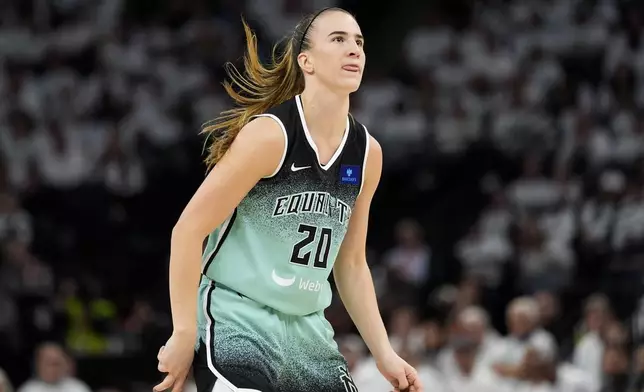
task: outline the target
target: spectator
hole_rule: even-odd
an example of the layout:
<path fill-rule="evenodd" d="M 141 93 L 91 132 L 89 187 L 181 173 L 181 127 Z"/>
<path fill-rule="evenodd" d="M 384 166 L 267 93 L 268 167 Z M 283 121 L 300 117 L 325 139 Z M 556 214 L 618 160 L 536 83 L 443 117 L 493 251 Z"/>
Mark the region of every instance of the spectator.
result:
<path fill-rule="evenodd" d="M 558 345 L 564 342 L 567 337 L 567 326 L 565 322 L 562 318 L 563 314 L 561 312 L 559 300 L 555 294 L 551 292 L 539 292 L 533 295 L 539 306 L 539 312 L 541 316 L 541 325 L 543 329 L 553 335 Z"/>
<path fill-rule="evenodd" d="M 603 356 L 602 362 L 602 366 L 605 376 L 601 392 L 615 392 L 625 390 L 628 385 L 628 372 L 630 364 L 628 355 L 624 347 L 614 346 L 606 349 Z"/>
<path fill-rule="evenodd" d="M 359 389 L 368 390 L 376 390 L 389 387 L 384 380 L 377 378 L 378 370 L 374 363 L 366 354 L 366 348 L 362 340 L 359 336 L 351 335 L 346 335 L 338 341 L 340 351 L 345 357 L 347 361 L 349 370 L 351 372 L 354 382 Z"/>
<path fill-rule="evenodd" d="M 468 276 L 474 276 L 480 278 L 488 291 L 495 291 L 503 281 L 505 264 L 509 261 L 512 254 L 512 246 L 507 236 L 503 233 L 487 230 L 490 223 L 484 220 L 477 225 L 471 228 L 469 233 L 458 245 L 456 252 L 457 256 L 463 265 L 465 272 Z M 484 216 L 483 219 L 489 219 L 489 216 Z"/>
<path fill-rule="evenodd" d="M 548 241 L 543 230 L 539 228 L 536 221 L 528 218 L 523 223 L 520 229 L 518 255 L 519 284 L 525 293 L 534 293 L 540 291 L 558 291 L 568 284 L 574 265 L 574 255 L 569 245 L 564 241 Z"/>
<path fill-rule="evenodd" d="M 126 197 L 138 194 L 142 191 L 146 183 L 145 173 L 142 161 L 132 146 L 129 152 L 125 151 L 122 145 L 119 130 L 115 130 L 113 134 L 108 146 L 100 162 L 100 168 L 103 172 L 104 179 L 106 186 L 113 194 Z"/>
<path fill-rule="evenodd" d="M 36 142 L 36 147 L 37 151 L 36 156 L 38 169 L 45 185 L 56 188 L 63 189 L 69 189 L 79 185 L 83 181 L 87 178 L 91 165 L 86 155 L 80 138 L 72 134 L 71 130 L 65 130 L 60 123 L 53 121 L 46 125 L 46 129 L 44 133 L 40 134 Z"/>
<path fill-rule="evenodd" d="M 385 256 L 385 264 L 388 268 L 389 272 L 389 292 L 399 294 L 401 300 L 409 298 L 417 298 L 424 282 L 429 279 L 431 256 L 431 252 L 423 238 L 423 233 L 418 223 L 412 220 L 403 220 L 398 223 L 396 227 L 396 237 L 398 245 L 389 251 Z"/>
<path fill-rule="evenodd" d="M 448 345 L 439 356 L 438 367 L 441 371 L 447 385 L 453 390 L 466 391 L 491 390 L 494 386 L 494 377 L 491 373 L 489 360 L 493 349 L 498 343 L 499 337 L 490 327 L 487 315 L 484 310 L 472 306 L 461 311 L 455 321 L 455 332 L 453 332 Z"/>
<path fill-rule="evenodd" d="M 596 197 L 589 199 L 584 203 L 581 214 L 581 239 L 586 259 L 596 259 L 607 253 L 610 246 L 610 235 L 612 231 L 616 216 L 616 204 L 625 185 L 625 178 L 621 172 L 613 171 L 605 171 L 600 175 L 599 182 L 600 190 Z"/>
<path fill-rule="evenodd" d="M 155 311 L 150 303 L 146 301 L 139 300 L 134 303 L 131 311 L 124 321 L 122 329 L 122 336 L 124 351 L 135 353 L 139 351 L 149 352 L 153 353 L 156 349 L 155 343 L 164 344 L 163 337 L 169 328 L 166 324 L 164 318 Z"/>
<path fill-rule="evenodd" d="M 521 297 L 513 300 L 508 307 L 507 316 L 507 321 L 509 333 L 494 349 L 490 356 L 490 360 L 495 371 L 500 377 L 516 377 L 520 369 L 520 364 L 525 355 L 526 350 L 534 345 L 540 345 L 543 354 L 547 353 L 549 358 L 555 358 L 557 353 L 557 347 L 554 338 L 547 332 L 540 327 L 540 317 L 538 305 L 532 298 L 526 297 Z"/>
<path fill-rule="evenodd" d="M 481 391 L 491 382 L 499 392 L 533 389 L 590 392 L 641 388 L 638 355 L 633 355 L 633 374 L 625 375 L 631 348 L 641 347 L 644 313 L 635 303 L 642 293 L 644 76 L 643 11 L 638 1 L 557 1 L 419 2 L 382 14 L 362 2 L 356 9 L 369 42 L 376 41 L 360 91 L 352 96 L 351 112 L 379 140 L 385 155 L 382 181 L 371 215 L 368 256 L 383 313 L 388 317 L 392 343 L 411 361 L 418 362 L 419 375 L 438 392 L 451 387 Z M 68 0 L 64 1 L 0 1 L 0 199 L 0 363 L 16 386 L 24 381 L 30 361 L 24 353 L 46 340 L 64 341 L 68 349 L 84 353 L 78 376 L 96 387 L 118 386 L 118 390 L 146 390 L 158 374 L 144 371 L 167 333 L 165 268 L 159 267 L 167 259 L 168 235 L 187 197 L 183 190 L 194 189 L 203 179 L 198 128 L 229 105 L 221 87 L 221 63 L 240 56 L 239 14 L 250 16 L 264 58 L 264 44 L 279 39 L 301 13 L 315 7 L 358 2 L 282 0 L 268 6 L 263 1 L 161 2 L 150 8 L 146 2 Z M 353 366 L 356 384 L 365 391 L 389 390 L 372 359 L 363 353 Z M 327 312 L 348 358 L 360 344 L 344 342 L 343 337 L 357 332 L 336 295 Z M 100 359 L 120 368 L 104 383 L 94 362 Z M 606 294 L 589 298 L 575 335 L 571 331 L 581 299 L 595 291 Z M 493 325 L 501 330 L 506 312 L 509 335 L 500 338 Z M 570 358 L 566 347 L 575 346 Z"/>
<path fill-rule="evenodd" d="M 418 313 L 411 307 L 400 307 L 392 313 L 391 322 L 388 329 L 392 346 L 399 350 L 403 350 L 407 351 L 422 347 L 423 334 L 416 327 L 418 320 Z"/>
<path fill-rule="evenodd" d="M 524 158 L 523 169 L 522 176 L 515 182 L 509 186 L 508 193 L 508 197 L 512 204 L 520 211 L 525 214 L 538 211 L 555 205 L 562 197 L 560 189 L 554 181 L 543 174 L 542 159 L 536 154 L 530 154 Z"/>
<path fill-rule="evenodd" d="M 73 377 L 72 372 L 71 360 L 61 347 L 55 344 L 48 343 L 40 346 L 37 351 L 35 359 L 36 367 L 36 372 L 35 376 L 20 387 L 18 392 L 89 392 L 90 390 L 83 382 Z"/>
<path fill-rule="evenodd" d="M 601 373 L 602 361 L 604 354 L 605 345 L 602 337 L 606 328 L 609 323 L 611 315 L 610 306 L 607 299 L 601 295 L 595 295 L 587 300 L 585 307 L 584 322 L 582 336 L 575 347 L 573 355 L 573 364 L 580 369 L 595 377 L 599 377 Z"/>
<path fill-rule="evenodd" d="M 549 355 L 548 350 L 542 351 L 535 347 L 529 347 L 525 352 L 524 356 L 519 366 L 517 391 L 532 391 L 534 390 L 546 392 L 555 392 L 553 368 L 553 358 Z"/>

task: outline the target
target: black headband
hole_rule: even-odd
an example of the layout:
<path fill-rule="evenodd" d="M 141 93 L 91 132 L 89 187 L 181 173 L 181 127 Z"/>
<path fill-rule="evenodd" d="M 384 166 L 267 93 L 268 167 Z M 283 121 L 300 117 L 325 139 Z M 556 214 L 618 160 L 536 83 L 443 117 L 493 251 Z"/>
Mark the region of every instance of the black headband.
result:
<path fill-rule="evenodd" d="M 316 18 L 324 12 L 333 8 L 334 7 L 325 7 L 315 13 L 308 23 L 306 27 L 303 31 L 303 33 L 298 43 L 298 51 L 294 54 L 297 56 L 300 52 L 301 54 L 303 42 L 306 36 L 309 29 Z"/>

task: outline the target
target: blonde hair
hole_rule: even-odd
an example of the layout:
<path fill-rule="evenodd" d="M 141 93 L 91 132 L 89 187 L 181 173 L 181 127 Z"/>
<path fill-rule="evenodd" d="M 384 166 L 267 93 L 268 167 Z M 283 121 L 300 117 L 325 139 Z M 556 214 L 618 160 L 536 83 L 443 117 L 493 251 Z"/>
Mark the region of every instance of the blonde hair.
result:
<path fill-rule="evenodd" d="M 243 59 L 244 67 L 243 75 L 232 63 L 226 63 L 226 72 L 229 80 L 222 83 L 225 91 L 235 104 L 234 108 L 222 112 L 220 116 L 204 125 L 201 133 L 206 135 L 207 140 L 211 141 L 205 163 L 210 170 L 225 154 L 241 130 L 254 116 L 264 113 L 271 108 L 293 98 L 304 90 L 304 76 L 299 67 L 297 60 L 299 53 L 310 48 L 311 44 L 308 33 L 315 19 L 324 12 L 331 10 L 348 12 L 340 8 L 334 8 L 323 9 L 304 18 L 296 27 L 292 35 L 284 40 L 284 45 L 277 44 L 273 47 L 271 59 L 269 65 L 263 65 L 260 61 L 257 48 L 257 38 L 245 21 L 243 21 L 246 43 L 246 52 Z"/>

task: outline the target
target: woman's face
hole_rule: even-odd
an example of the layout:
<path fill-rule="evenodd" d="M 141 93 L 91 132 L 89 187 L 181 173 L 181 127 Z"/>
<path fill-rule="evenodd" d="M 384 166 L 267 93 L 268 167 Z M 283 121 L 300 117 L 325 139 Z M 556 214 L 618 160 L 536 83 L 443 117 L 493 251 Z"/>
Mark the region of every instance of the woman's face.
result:
<path fill-rule="evenodd" d="M 365 65 L 364 40 L 358 23 L 351 15 L 345 12 L 330 10 L 319 15 L 313 23 L 308 34 L 311 47 L 299 54 L 298 60 L 305 75 L 314 76 L 326 86 L 333 90 L 340 91 L 348 94 L 356 91 L 360 85 Z"/>

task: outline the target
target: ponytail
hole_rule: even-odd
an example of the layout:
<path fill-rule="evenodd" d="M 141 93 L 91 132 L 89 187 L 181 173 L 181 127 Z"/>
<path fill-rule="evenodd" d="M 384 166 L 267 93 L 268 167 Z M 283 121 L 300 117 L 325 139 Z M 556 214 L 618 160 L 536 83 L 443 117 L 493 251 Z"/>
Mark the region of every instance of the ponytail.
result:
<path fill-rule="evenodd" d="M 293 36 L 286 40 L 286 48 L 280 52 L 279 44 L 273 47 L 271 62 L 266 66 L 261 64 L 257 49 L 257 38 L 244 20 L 243 22 L 246 41 L 246 53 L 244 57 L 244 71 L 243 75 L 232 63 L 226 63 L 226 71 L 228 78 L 223 84 L 225 90 L 235 104 L 235 108 L 222 112 L 220 116 L 204 125 L 202 131 L 211 142 L 205 162 L 209 170 L 221 159 L 229 148 L 240 131 L 254 116 L 264 113 L 269 109 L 286 101 L 301 93 L 304 88 L 304 77 L 297 63 L 297 56 L 295 47 L 300 45 Z"/>

